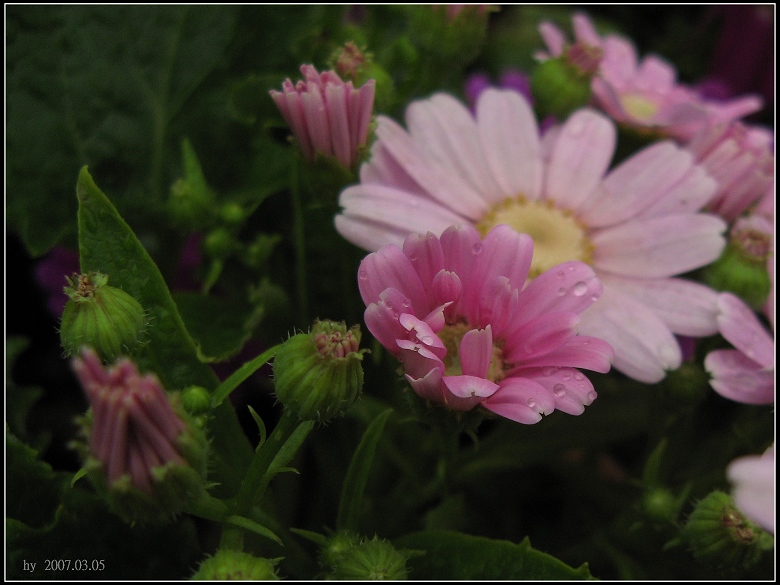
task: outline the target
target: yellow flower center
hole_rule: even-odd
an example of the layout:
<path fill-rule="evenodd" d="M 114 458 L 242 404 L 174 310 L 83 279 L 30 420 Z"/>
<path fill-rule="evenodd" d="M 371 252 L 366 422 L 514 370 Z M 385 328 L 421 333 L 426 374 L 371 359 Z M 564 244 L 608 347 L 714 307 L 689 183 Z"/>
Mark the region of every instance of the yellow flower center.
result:
<path fill-rule="evenodd" d="M 513 199 L 508 199 L 491 210 L 476 226 L 483 238 L 496 225 L 507 224 L 518 232 L 528 234 L 534 241 L 534 251 L 529 277 L 530 279 L 563 262 L 577 260 L 591 264 L 593 255 L 593 246 L 587 236 L 585 227 L 573 216 L 572 212 L 555 207 L 551 201 L 527 201 L 523 195 Z"/>
<path fill-rule="evenodd" d="M 474 328 L 464 322 L 460 322 L 450 325 L 445 325 L 443 329 L 437 333 L 446 348 L 447 354 L 444 359 L 445 371 L 446 376 L 462 375 L 462 365 L 459 356 L 459 350 L 462 339 L 466 333 Z M 490 366 L 487 375 L 487 379 L 495 383 L 497 383 L 505 377 L 505 365 L 502 358 L 502 349 L 494 342 Z"/>
<path fill-rule="evenodd" d="M 627 94 L 620 98 L 621 105 L 626 112 L 635 119 L 640 121 L 647 122 L 658 112 L 658 105 L 652 102 L 643 96 L 636 94 Z"/>

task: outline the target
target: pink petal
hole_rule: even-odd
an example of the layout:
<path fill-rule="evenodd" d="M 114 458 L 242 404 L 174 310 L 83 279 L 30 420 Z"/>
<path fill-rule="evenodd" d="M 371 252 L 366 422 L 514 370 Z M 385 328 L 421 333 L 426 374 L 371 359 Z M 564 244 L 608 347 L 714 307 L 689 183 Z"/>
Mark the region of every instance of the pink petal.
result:
<path fill-rule="evenodd" d="M 774 448 L 774 443 L 765 453 L 759 456 L 748 456 L 737 459 L 730 463 L 726 470 L 729 482 L 733 484 L 732 493 L 735 505 L 746 516 L 774 535 L 775 531 L 775 476 L 776 472 Z"/>
<path fill-rule="evenodd" d="M 405 373 L 415 379 L 421 379 L 425 377 L 433 370 L 444 371 L 444 365 L 437 355 L 427 348 L 418 343 L 407 340 L 398 340 L 397 343 L 399 349 L 397 357 L 404 367 Z"/>
<path fill-rule="evenodd" d="M 477 125 L 472 115 L 464 105 L 450 95 L 439 93 L 428 99 L 414 102 L 406 109 L 406 120 L 411 136 L 423 151 L 444 168 L 450 169 L 453 176 L 460 182 L 466 184 L 485 199 L 492 202 L 499 190 L 481 147 Z"/>
<path fill-rule="evenodd" d="M 379 249 L 384 245 L 391 245 L 402 246 L 408 233 L 405 228 L 385 225 L 380 222 L 341 214 L 334 217 L 334 221 L 337 231 L 348 241 L 366 250 L 375 251 Z"/>
<path fill-rule="evenodd" d="M 575 13 L 572 17 L 574 31 L 576 40 L 585 42 L 587 44 L 594 47 L 599 47 L 601 44 L 601 39 L 589 18 L 584 13 Z"/>
<path fill-rule="evenodd" d="M 659 217 L 632 221 L 598 231 L 591 235 L 591 241 L 595 247 L 594 267 L 598 270 L 603 270 L 626 276 L 646 278 L 663 278 L 687 272 L 713 262 L 719 257 L 725 245 L 723 234 L 727 225 L 718 217 L 704 214 Z"/>
<path fill-rule="evenodd" d="M 516 197 L 521 194 L 532 201 L 540 196 L 543 174 L 540 146 L 539 133 L 534 115 L 529 104 L 518 92 L 507 90 L 486 89 L 480 96 L 477 105 L 477 120 L 479 131 L 479 136 L 489 167 L 499 186 L 493 193 L 486 193 L 489 203 L 498 203 L 507 197 Z"/>
<path fill-rule="evenodd" d="M 329 84 L 325 86 L 325 96 L 328 118 L 330 122 L 331 133 L 330 137 L 333 154 L 342 165 L 348 168 L 352 165 L 353 148 L 349 125 L 348 102 L 347 104 L 349 87 L 343 84 L 339 85 Z"/>
<path fill-rule="evenodd" d="M 682 361 L 681 351 L 676 339 L 663 322 L 651 309 L 612 287 L 605 287 L 601 300 L 581 314 L 581 321 L 578 327 L 578 332 L 599 338 L 611 345 L 615 354 L 613 366 L 625 374 L 641 382 L 656 383 L 665 377 L 666 371 L 677 369 Z"/>
<path fill-rule="evenodd" d="M 585 369 L 603 373 L 608 372 L 614 356 L 613 348 L 606 341 L 593 337 L 578 335 L 563 346 L 553 350 L 543 355 L 532 358 L 528 363 L 519 364 L 519 370 L 521 371 L 528 367 L 565 367 Z"/>
<path fill-rule="evenodd" d="M 516 327 L 547 312 L 565 312 L 580 313 L 595 302 L 601 294 L 602 286 L 591 267 L 584 263 L 576 261 L 572 261 L 558 265 L 538 276 L 521 292 L 519 300 L 519 308 L 512 322 L 512 327 Z"/>
<path fill-rule="evenodd" d="M 485 329 L 473 329 L 465 334 L 462 339 L 459 350 L 459 355 L 463 376 L 472 376 L 486 379 L 493 355 L 493 340 L 491 328 L 489 324 Z M 455 392 L 456 395 L 461 396 Z"/>
<path fill-rule="evenodd" d="M 396 340 L 406 338 L 406 331 L 398 321 L 399 311 L 393 307 L 401 307 L 404 300 L 408 300 L 399 292 L 391 289 L 382 292 L 382 297 L 375 303 L 371 303 L 367 308 L 364 314 L 364 319 L 366 326 L 375 338 L 386 348 L 395 355 L 397 351 Z"/>
<path fill-rule="evenodd" d="M 544 368 L 533 368 L 520 370 L 516 375 L 535 381 L 544 387 L 555 399 L 555 409 L 573 415 L 579 415 L 584 412 L 585 406 L 589 405 L 596 399 L 597 395 L 590 380 L 576 369 L 570 368 L 548 367 Z"/>
<path fill-rule="evenodd" d="M 575 327 L 579 321 L 578 315 L 571 313 L 546 313 L 524 324 L 517 329 L 507 334 L 504 350 L 504 360 L 510 363 L 527 363 L 537 357 L 551 352 L 567 344 L 575 335 Z"/>
<path fill-rule="evenodd" d="M 721 334 L 737 349 L 762 367 L 769 368 L 774 366 L 774 341 L 759 321 L 756 315 L 742 300 L 730 293 L 722 293 L 718 298 L 718 306 L 719 312 L 717 318 Z"/>
<path fill-rule="evenodd" d="M 576 211 L 580 208 L 600 183 L 609 166 L 616 145 L 616 132 L 613 123 L 603 115 L 591 110 L 585 109 L 574 113 L 563 126 L 556 139 L 546 171 L 545 178 L 544 198 L 555 201 L 560 207 Z"/>
<path fill-rule="evenodd" d="M 429 371 L 423 378 L 415 379 L 411 376 L 407 374 L 405 377 L 412 387 L 416 394 L 429 401 L 439 403 L 445 403 L 443 387 L 441 382 L 442 376 L 441 370 L 434 368 Z"/>
<path fill-rule="evenodd" d="M 393 246 L 385 246 L 377 252 L 370 254 L 361 262 L 358 272 L 358 284 L 364 303 L 368 305 L 380 298 L 380 293 L 389 288 L 393 288 L 401 292 L 406 298 L 410 300 L 416 314 L 427 314 L 432 307 L 420 280 L 411 264 L 400 248 Z"/>
<path fill-rule="evenodd" d="M 435 277 L 444 268 L 444 255 L 438 238 L 430 231 L 426 235 L 418 234 L 410 234 L 404 243 L 403 248 L 404 252 L 414 267 L 419 276 L 422 283 L 428 290 Z"/>
<path fill-rule="evenodd" d="M 543 414 L 549 414 L 554 411 L 554 398 L 543 386 L 532 380 L 521 378 L 510 378 L 502 381 L 500 389 L 481 404 L 486 408 L 497 414 L 523 424 L 533 424 L 539 421 Z"/>
<path fill-rule="evenodd" d="M 470 399 L 475 398 L 479 399 L 491 396 L 498 390 L 499 385 L 481 377 L 466 375 L 460 375 L 458 376 L 443 376 L 442 379 L 448 390 L 457 398 Z M 480 399 L 475 402 L 480 402 Z"/>
<path fill-rule="evenodd" d="M 625 293 L 652 310 L 674 334 L 698 337 L 713 335 L 719 330 L 716 317 L 718 293 L 710 288 L 696 282 L 676 278 L 662 279 L 628 278 L 602 274 L 601 279 L 604 285 Z"/>
<path fill-rule="evenodd" d="M 529 235 L 518 233 L 507 225 L 498 225 L 491 229 L 485 238 L 481 250 L 474 249 L 476 256 L 470 278 L 483 283 L 497 276 L 502 276 L 508 278 L 510 287 L 519 290 L 524 286 L 530 269 L 533 253 L 533 241 Z"/>
<path fill-rule="evenodd" d="M 717 182 L 700 166 L 694 166 L 682 180 L 668 190 L 663 196 L 659 196 L 655 201 L 637 216 L 645 218 L 660 216 L 693 213 L 699 211 L 710 201 L 717 189 Z"/>
<path fill-rule="evenodd" d="M 409 333 L 408 338 L 422 345 L 437 356 L 441 361 L 446 355 L 446 348 L 441 340 L 425 321 L 420 320 L 413 315 L 406 313 L 402 313 L 399 318 L 399 322 L 404 329 Z"/>
<path fill-rule="evenodd" d="M 693 163 L 691 154 L 679 148 L 670 141 L 663 141 L 646 148 L 631 157 L 612 170 L 605 178 L 599 189 L 582 207 L 579 217 L 591 227 L 603 227 L 618 224 L 638 215 L 660 198 L 664 197 L 668 191 L 686 177 Z"/>
<path fill-rule="evenodd" d="M 427 193 L 406 171 L 393 157 L 381 141 L 375 141 L 371 148 L 371 155 L 369 161 L 360 166 L 360 178 L 362 185 L 375 184 L 394 188 L 432 200 Z M 396 124 L 384 116 L 377 116 L 377 127 L 386 124 Z"/>
<path fill-rule="evenodd" d="M 562 53 L 566 39 L 562 31 L 555 25 L 546 21 L 544 21 L 539 24 L 538 28 L 541 36 L 551 55 L 555 57 Z"/>
<path fill-rule="evenodd" d="M 715 391 L 726 398 L 745 404 L 772 404 L 775 400 L 775 394 L 774 371 L 763 369 L 755 362 L 737 350 L 717 350 L 709 353 L 705 359 L 705 368 L 712 377 L 710 384 Z"/>
<path fill-rule="evenodd" d="M 433 198 L 445 206 L 471 220 L 476 220 L 484 215 L 488 208 L 481 195 L 455 177 L 451 168 L 440 163 L 424 150 L 424 145 L 419 144 L 402 128 L 388 119 L 383 125 L 376 127 L 376 137 L 382 141 L 386 149 L 414 180 Z"/>
<path fill-rule="evenodd" d="M 461 282 L 466 286 L 473 286 L 471 275 L 472 266 L 477 256 L 481 251 L 483 246 L 480 236 L 472 226 L 467 224 L 449 226 L 441 235 L 440 239 L 445 259 L 445 269 L 458 275 Z"/>

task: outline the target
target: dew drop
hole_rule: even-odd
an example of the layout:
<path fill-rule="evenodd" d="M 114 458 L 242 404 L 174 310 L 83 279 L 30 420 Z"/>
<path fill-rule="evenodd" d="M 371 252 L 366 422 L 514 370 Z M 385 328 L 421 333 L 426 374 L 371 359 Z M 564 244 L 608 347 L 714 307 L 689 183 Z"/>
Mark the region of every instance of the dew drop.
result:
<path fill-rule="evenodd" d="M 558 291 L 558 295 L 561 296 L 565 296 L 567 292 L 565 288 L 560 288 Z"/>
<path fill-rule="evenodd" d="M 599 299 L 599 295 L 595 294 L 591 296 L 591 300 L 594 302 L 598 301 Z"/>
<path fill-rule="evenodd" d="M 565 373 L 562 377 L 563 380 L 566 381 L 570 380 L 571 379 L 571 375 L 567 373 Z"/>
<path fill-rule="evenodd" d="M 548 377 L 558 372 L 560 368 L 553 366 L 547 366 L 542 369 L 542 373 L 543 375 Z"/>
<path fill-rule="evenodd" d="M 404 308 L 408 308 L 411 306 L 411 302 L 407 299 L 405 299 L 402 304 Z"/>
<path fill-rule="evenodd" d="M 575 372 L 573 376 L 574 380 L 578 381 L 582 381 L 584 379 L 584 375 L 582 373 L 578 372 Z"/>
<path fill-rule="evenodd" d="M 556 384 L 553 388 L 553 392 L 555 396 L 559 398 L 564 396 L 566 393 L 566 387 L 562 384 Z"/>
<path fill-rule="evenodd" d="M 409 260 L 412 262 L 417 262 L 418 258 L 417 254 L 412 254 L 409 256 Z"/>
<path fill-rule="evenodd" d="M 583 296 L 588 290 L 586 283 L 582 282 L 578 282 L 573 286 L 572 291 L 575 296 Z"/>
<path fill-rule="evenodd" d="M 359 271 L 359 279 L 362 280 L 367 280 L 368 278 L 368 273 L 366 270 L 363 270 Z"/>
<path fill-rule="evenodd" d="M 483 245 L 480 243 L 476 243 L 472 248 L 473 253 L 475 254 L 479 254 L 481 253 L 483 249 Z"/>
<path fill-rule="evenodd" d="M 588 404 L 592 403 L 597 397 L 597 395 L 595 391 L 592 391 L 587 394 Z"/>
<path fill-rule="evenodd" d="M 536 410 L 537 405 L 535 401 L 531 398 L 530 397 L 527 401 L 527 403 L 528 407 L 534 410 Z"/>

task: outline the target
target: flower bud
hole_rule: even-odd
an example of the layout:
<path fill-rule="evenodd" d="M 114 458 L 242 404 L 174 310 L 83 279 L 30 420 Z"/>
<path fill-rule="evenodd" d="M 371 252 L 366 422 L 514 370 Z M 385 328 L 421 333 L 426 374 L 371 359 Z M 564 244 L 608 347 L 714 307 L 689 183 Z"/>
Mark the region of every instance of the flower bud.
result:
<path fill-rule="evenodd" d="M 707 564 L 721 569 L 736 568 L 748 568 L 756 563 L 766 550 L 773 548 L 774 540 L 771 536 L 755 524 L 747 520 L 734 506 L 731 496 L 715 490 L 699 502 L 682 529 L 682 538 L 691 548 L 694 557 Z"/>
<path fill-rule="evenodd" d="M 207 413 L 211 411 L 211 395 L 205 388 L 198 386 L 191 386 L 181 391 L 181 402 L 186 411 L 192 415 L 199 415 Z"/>
<path fill-rule="evenodd" d="M 364 540 L 352 546 L 337 557 L 332 567 L 330 577 L 336 580 L 406 580 L 408 573 L 406 565 L 407 555 L 396 549 L 389 541 L 375 537 L 370 540 Z"/>
<path fill-rule="evenodd" d="M 169 397 L 154 374 L 141 375 L 133 362 L 123 358 L 106 370 L 95 352 L 85 347 L 81 357 L 73 360 L 73 368 L 90 402 L 91 410 L 81 423 L 86 442 L 79 447 L 85 460 L 85 470 L 98 492 L 104 496 L 113 510 L 127 522 L 164 522 L 181 512 L 201 494 L 207 469 L 207 454 L 208 442 L 202 430 L 184 412 L 177 395 Z"/>
<path fill-rule="evenodd" d="M 87 345 L 93 347 L 103 360 L 110 361 L 121 355 L 131 353 L 139 347 L 147 322 L 145 311 L 137 300 L 120 289 L 107 285 L 108 276 L 95 272 L 87 274 L 75 274 L 67 280 L 70 286 L 64 288 L 65 293 L 70 297 L 63 312 L 60 330 L 61 343 L 67 355 L 77 355 L 83 346 Z"/>
<path fill-rule="evenodd" d="M 578 42 L 566 48 L 560 57 L 548 59 L 537 66 L 531 77 L 531 89 L 535 104 L 541 117 L 552 115 L 561 118 L 565 118 L 576 109 L 586 105 L 591 98 L 591 79 L 597 70 L 601 57 L 601 49 Z"/>
<path fill-rule="evenodd" d="M 772 248 L 772 224 L 765 218 L 759 215 L 740 218 L 736 221 L 729 234 L 729 241 L 721 257 L 705 269 L 704 276 L 708 284 L 717 290 L 734 293 L 755 309 L 760 309 L 766 301 L 771 289 L 771 281 L 767 268 L 767 260 Z"/>
<path fill-rule="evenodd" d="M 203 561 L 198 570 L 191 578 L 191 580 L 207 580 L 211 581 L 232 580 L 253 581 L 280 580 L 275 570 L 275 565 L 280 559 L 270 559 L 255 557 L 245 552 L 234 550 L 218 550 L 214 555 Z"/>
<path fill-rule="evenodd" d="M 363 384 L 362 358 L 366 350 L 359 350 L 361 335 L 359 325 L 354 326 L 348 330 L 343 322 L 316 321 L 310 333 L 302 333 L 289 338 L 277 352 L 273 365 L 277 399 L 287 408 L 291 409 L 303 420 L 325 421 L 344 411 L 359 397 Z"/>
<path fill-rule="evenodd" d="M 671 491 L 666 488 L 660 487 L 654 487 L 645 491 L 642 498 L 641 504 L 643 512 L 652 520 L 660 522 L 675 522 L 678 514 L 679 506 L 677 499 Z"/>

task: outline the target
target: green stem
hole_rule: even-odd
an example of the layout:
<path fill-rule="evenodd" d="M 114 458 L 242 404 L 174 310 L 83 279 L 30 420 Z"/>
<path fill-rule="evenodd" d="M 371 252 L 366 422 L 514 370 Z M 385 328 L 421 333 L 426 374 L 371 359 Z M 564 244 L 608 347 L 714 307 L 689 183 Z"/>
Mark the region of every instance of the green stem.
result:
<path fill-rule="evenodd" d="M 212 396 L 212 407 L 217 407 L 228 397 L 233 390 L 255 372 L 273 358 L 281 346 L 281 344 L 272 347 L 257 357 L 246 363 L 217 387 Z"/>
<path fill-rule="evenodd" d="M 236 513 L 243 515 L 260 499 L 267 483 L 264 479 L 272 463 L 284 445 L 301 425 L 308 425 L 310 429 L 312 425 L 309 421 L 300 421 L 297 415 L 286 409 L 276 427 L 264 443 L 258 449 L 236 497 Z"/>
<path fill-rule="evenodd" d="M 306 246 L 304 221 L 300 190 L 300 182 L 299 161 L 296 160 L 291 166 L 290 192 L 293 211 L 293 222 L 296 263 L 296 280 L 300 323 L 303 327 L 309 322 L 308 309 L 306 266 Z"/>

